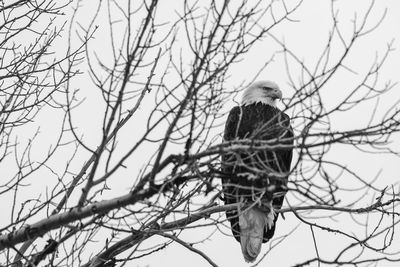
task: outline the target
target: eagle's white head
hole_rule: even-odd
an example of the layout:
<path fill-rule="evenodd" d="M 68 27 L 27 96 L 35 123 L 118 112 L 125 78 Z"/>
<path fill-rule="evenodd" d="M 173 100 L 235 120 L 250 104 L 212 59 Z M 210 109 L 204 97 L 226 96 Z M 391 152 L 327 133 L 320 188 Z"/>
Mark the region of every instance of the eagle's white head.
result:
<path fill-rule="evenodd" d="M 242 99 L 242 105 L 247 105 L 260 102 L 266 104 L 276 107 L 276 99 L 282 99 L 282 93 L 277 84 L 271 81 L 257 81 L 246 88 L 243 94 Z"/>

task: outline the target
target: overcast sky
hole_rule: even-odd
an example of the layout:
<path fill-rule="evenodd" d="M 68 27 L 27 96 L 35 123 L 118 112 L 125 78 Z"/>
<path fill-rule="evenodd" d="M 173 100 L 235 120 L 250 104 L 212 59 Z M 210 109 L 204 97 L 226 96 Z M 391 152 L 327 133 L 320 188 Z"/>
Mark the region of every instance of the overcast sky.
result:
<path fill-rule="evenodd" d="M 382 55 L 390 42 L 394 41 L 395 50 L 387 61 L 386 66 L 380 74 L 380 80 L 378 84 L 382 85 L 389 80 L 397 82 L 399 78 L 400 60 L 400 1 L 376 1 L 369 23 L 373 27 L 386 12 L 384 20 L 378 29 L 361 39 L 354 50 L 349 63 L 353 70 L 361 74 L 374 60 L 376 55 Z M 305 2 L 291 18 L 299 22 L 285 23 L 274 29 L 273 34 L 281 40 L 308 64 L 315 62 L 324 48 L 332 23 L 330 16 L 330 1 L 310 0 Z M 260 266 L 289 266 L 299 262 L 303 259 L 315 255 L 312 238 L 309 227 L 300 226 L 291 236 L 266 257 Z M 343 153 L 339 150 L 333 153 L 349 166 L 355 166 L 367 179 L 371 179 L 378 171 L 382 171 L 378 184 L 383 185 L 398 183 L 399 179 L 398 170 L 400 163 L 399 158 L 391 156 L 383 157 L 369 154 L 365 155 Z M 250 266 L 245 263 L 241 254 L 240 245 L 230 236 L 224 235 L 217 231 L 211 238 L 196 246 L 221 266 Z M 256 45 L 247 55 L 244 61 L 233 68 L 230 86 L 237 84 L 253 76 L 255 71 L 279 48 L 269 37 L 262 42 Z M 172 245 L 166 250 L 152 256 L 141 259 L 137 262 L 137 266 L 142 266 L 146 264 L 150 266 L 168 266 L 172 264 L 177 267 L 190 266 L 208 266 L 208 263 L 199 256 L 178 245 Z M 369 7 L 371 1 L 359 0 L 340 0 L 334 2 L 339 14 L 339 24 L 343 31 L 350 34 L 352 29 L 352 21 L 357 13 L 359 18 Z M 283 59 L 279 54 L 260 76 L 260 79 L 275 80 L 280 86 L 284 94 L 289 93 L 290 87 Z M 353 127 L 363 121 L 367 120 L 372 107 L 368 104 L 350 114 L 344 114 L 338 118 L 341 127 Z M 330 88 L 331 92 L 325 100 L 327 105 L 338 95 L 356 81 L 358 76 L 346 74 L 337 78 Z M 320 255 L 327 258 L 342 240 L 317 230 L 317 242 L 320 247 Z M 283 236 L 297 226 L 298 221 L 293 215 L 287 215 L 285 220 L 279 219 L 275 237 Z M 400 86 L 396 87 L 389 95 L 383 97 L 381 103 L 382 107 L 394 104 L 400 97 Z M 207 237 L 215 228 L 211 228 L 201 234 L 193 231 L 182 234 L 182 238 L 190 239 L 190 235 Z M 393 141 L 393 147 L 400 147 L 400 139 L 398 135 Z M 398 263 L 383 262 L 378 266 L 397 266 Z M 267 250 L 268 244 L 264 244 L 261 254 Z M 224 233 L 230 235 L 229 230 L 223 229 Z M 397 234 L 396 239 L 400 245 L 400 238 Z M 295 71 L 292 76 L 299 78 Z M 240 94 L 236 100 L 240 99 Z"/>
<path fill-rule="evenodd" d="M 363 73 L 374 60 L 376 56 L 382 55 L 389 43 L 393 42 L 394 49 L 380 75 L 380 87 L 390 80 L 395 82 L 399 80 L 400 60 L 400 1 L 396 0 L 376 1 L 369 23 L 374 26 L 385 13 L 384 20 L 376 30 L 358 42 L 348 63 L 356 73 Z M 326 43 L 332 23 L 330 16 L 330 0 L 305 0 L 301 7 L 291 16 L 292 22 L 284 22 L 273 30 L 272 34 L 290 48 L 307 64 L 311 65 L 316 62 Z M 284 94 L 289 95 L 292 89 L 284 62 L 283 54 L 276 53 L 280 48 L 270 36 L 255 45 L 242 61 L 231 69 L 231 76 L 227 81 L 226 87 L 234 87 L 254 76 L 261 66 L 274 55 L 274 61 L 260 74 L 259 79 L 275 81 L 279 84 Z M 279 218 L 275 237 L 278 238 L 292 231 L 294 232 L 281 244 L 270 252 L 259 266 L 289 266 L 316 255 L 309 227 L 299 225 L 299 221 L 292 215 L 286 214 L 286 220 Z M 220 266 L 250 266 L 244 262 L 239 243 L 231 235 L 230 229 L 222 226 L 218 229 L 213 227 L 184 231 L 180 239 L 193 242 L 206 239 L 203 243 L 197 244 L 196 248 L 201 250 Z M 340 150 L 332 150 L 332 157 L 338 157 L 343 162 L 353 166 L 369 180 L 381 171 L 378 184 L 382 186 L 399 182 L 398 168 L 400 160 L 393 156 L 384 157 L 380 156 L 345 153 Z M 149 266 L 200 267 L 209 265 L 203 258 L 178 244 L 172 244 L 166 249 L 152 255 L 132 261 L 126 266 Z M 91 119 L 95 116 L 99 98 L 91 97 L 91 85 L 87 75 L 83 75 L 77 84 L 86 90 L 81 94 L 86 98 L 84 115 L 76 119 L 76 123 L 86 125 L 85 132 L 86 140 L 90 142 L 91 134 L 97 131 L 99 124 Z M 335 5 L 339 13 L 339 24 L 344 32 L 350 33 L 355 14 L 362 15 L 369 7 L 371 1 L 361 0 L 336 0 Z M 331 105 L 352 84 L 357 81 L 357 74 L 342 73 L 330 84 L 329 91 L 325 94 L 324 105 Z M 351 128 L 368 119 L 366 116 L 373 106 L 364 105 L 350 114 L 339 115 L 335 120 L 338 128 Z M 321 257 L 328 258 L 342 239 L 318 230 L 316 237 Z M 176 15 L 171 11 L 178 7 L 181 1 L 166 1 L 163 8 L 159 8 L 158 13 L 166 19 Z M 383 107 L 394 104 L 400 97 L 400 85 L 387 95 L 383 96 L 380 103 Z M 93 2 L 84 1 L 78 20 L 85 26 L 90 17 L 85 15 L 93 12 Z M 97 51 L 107 48 L 102 35 L 106 33 L 107 29 L 100 29 L 98 34 L 91 44 Z M 127 182 L 114 182 L 112 194 L 120 190 L 122 195 L 127 189 Z M 239 94 L 225 107 L 227 111 L 241 99 Z M 392 147 L 400 147 L 400 136 L 393 138 Z M 55 114 L 46 114 L 41 120 L 50 122 Z M 298 83 L 300 78 L 294 65 L 292 75 Z M 157 237 L 148 239 L 145 243 L 149 246 L 156 241 Z M 269 243 L 263 245 L 261 256 L 268 250 Z M 399 263 L 384 263 L 379 266 L 397 266 Z M 400 245 L 400 237 L 396 236 L 396 242 Z M 47 137 L 51 138 L 51 132 L 49 128 Z M 106 193 L 104 197 L 112 197 Z M 48 131 L 45 126 L 42 131 Z M 133 166 L 137 169 L 143 166 Z M 205 219 L 200 223 L 207 223 Z M 222 125 L 219 132 L 223 131 Z M 6 210 L 10 207 L 2 207 Z M 63 44 L 59 43 L 61 49 Z"/>

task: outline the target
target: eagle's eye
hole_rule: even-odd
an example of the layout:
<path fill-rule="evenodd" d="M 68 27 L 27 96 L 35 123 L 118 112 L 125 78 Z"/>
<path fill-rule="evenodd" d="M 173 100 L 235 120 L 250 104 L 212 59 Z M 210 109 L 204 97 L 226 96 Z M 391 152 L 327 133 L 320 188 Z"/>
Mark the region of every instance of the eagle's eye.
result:
<path fill-rule="evenodd" d="M 263 86 L 262 89 L 267 91 L 272 90 L 272 88 L 265 86 Z"/>

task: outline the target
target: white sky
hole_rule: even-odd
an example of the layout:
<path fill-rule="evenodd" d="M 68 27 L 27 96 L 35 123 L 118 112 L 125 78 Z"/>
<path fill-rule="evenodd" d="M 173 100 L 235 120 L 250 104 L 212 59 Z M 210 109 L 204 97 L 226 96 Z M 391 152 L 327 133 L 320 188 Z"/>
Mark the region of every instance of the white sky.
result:
<path fill-rule="evenodd" d="M 331 24 L 329 13 L 329 0 L 306 0 L 300 8 L 291 18 L 299 21 L 295 23 L 283 23 L 272 31 L 275 36 L 286 43 L 299 57 L 309 64 L 315 62 L 324 47 L 323 43 L 327 40 Z M 388 43 L 394 39 L 394 50 L 380 76 L 380 86 L 388 80 L 397 81 L 399 76 L 400 64 L 400 0 L 377 1 L 370 22 L 372 26 L 387 9 L 386 18 L 378 29 L 360 41 L 353 53 L 350 64 L 355 71 L 362 73 L 365 69 L 375 58 L 376 53 L 382 54 Z M 315 255 L 311 233 L 308 227 L 300 226 L 293 234 L 267 256 L 260 266 L 289 266 Z M 382 168 L 382 172 L 379 184 L 384 185 L 398 182 L 398 167 L 400 163 L 399 158 L 367 155 L 343 154 L 339 149 L 332 155 L 339 157 L 341 161 L 353 166 L 370 179 Z M 220 266 L 250 266 L 244 262 L 239 245 L 231 236 L 224 235 L 217 231 L 214 235 L 195 247 L 205 253 Z M 188 266 L 195 267 L 210 266 L 207 262 L 198 255 L 177 244 L 173 244 L 166 249 L 147 257 L 130 262 L 127 266 L 170 266 L 179 267 Z M 227 82 L 227 87 L 234 86 L 252 77 L 259 68 L 279 48 L 269 37 L 254 47 L 243 61 L 232 68 L 231 76 Z M 88 142 L 96 143 L 96 139 L 90 140 L 93 136 L 97 136 L 98 122 L 92 121 L 96 115 L 98 100 L 89 98 L 92 93 L 91 85 L 84 83 L 88 76 L 84 77 L 80 86 L 87 97 L 85 104 L 85 115 L 77 119 L 77 123 L 86 124 L 84 133 Z M 351 29 L 351 21 L 356 13 L 362 14 L 369 5 L 371 1 L 359 0 L 339 0 L 334 3 L 340 11 L 339 16 L 339 22 L 343 30 Z M 291 91 L 282 56 L 278 54 L 273 63 L 260 75 L 260 79 L 274 80 L 279 84 L 284 94 Z M 328 106 L 350 84 L 357 80 L 357 76 L 343 74 L 332 83 L 327 94 L 326 102 Z M 326 259 L 340 242 L 340 238 L 331 239 L 332 235 L 316 230 L 317 241 L 320 246 L 320 256 Z M 338 127 L 351 127 L 357 124 L 370 109 L 367 104 L 349 115 L 338 116 Z M 288 233 L 298 224 L 298 220 L 288 213 L 285 220 L 279 219 L 275 238 Z M 193 230 L 185 232 L 180 236 L 184 240 L 190 240 L 197 241 L 206 237 L 213 232 L 216 228 L 200 228 L 200 230 Z M 399 85 L 387 96 L 382 98 L 381 106 L 390 105 L 400 98 Z M 113 183 L 115 190 L 103 198 L 114 196 L 116 191 L 125 192 L 130 185 L 122 179 Z M 109 48 L 99 33 L 91 44 L 98 51 Z M 168 9 L 158 9 L 159 14 L 168 18 L 172 13 Z M 88 5 L 93 3 L 83 3 L 88 15 L 94 9 Z M 400 139 L 397 135 L 392 147 L 399 147 Z M 56 114 L 47 114 L 43 119 L 49 120 Z M 379 266 L 397 266 L 397 264 L 384 263 Z M 264 244 L 261 254 L 268 248 L 269 244 Z M 52 132 L 43 124 L 42 131 Z M 154 242 L 156 238 L 147 239 L 147 244 Z M 230 230 L 221 228 L 223 232 L 230 234 Z M 129 174 L 122 172 L 121 177 L 129 176 Z M 81 22 L 89 18 L 81 16 Z M 397 243 L 400 243 L 400 237 L 396 236 Z M 293 73 L 294 78 L 299 78 L 294 71 Z M 234 101 L 230 101 L 230 105 L 234 106 Z"/>
<path fill-rule="evenodd" d="M 382 55 L 388 43 L 394 40 L 395 50 L 388 60 L 386 66 L 380 75 L 380 86 L 388 80 L 397 81 L 399 76 L 400 64 L 400 31 L 398 27 L 400 23 L 400 1 L 377 1 L 370 22 L 372 27 L 387 9 L 387 13 L 385 19 L 377 30 L 361 40 L 353 51 L 349 64 L 354 70 L 362 74 L 373 61 L 377 53 Z M 286 23 L 274 29 L 274 35 L 285 42 L 289 48 L 293 49 L 301 59 L 308 63 L 315 62 L 323 49 L 331 26 L 329 1 L 310 0 L 305 2 L 291 18 L 300 21 L 296 23 Z M 315 255 L 311 233 L 308 227 L 300 226 L 290 237 L 264 259 L 260 266 L 289 266 Z M 347 165 L 353 166 L 369 179 L 375 176 L 378 171 L 382 169 L 379 184 L 384 185 L 398 182 L 399 178 L 398 174 L 399 158 L 390 156 L 385 157 L 368 154 L 363 156 L 351 154 L 342 155 L 340 148 L 333 152 L 335 156 Z M 240 249 L 240 245 L 231 237 L 216 232 L 212 237 L 196 247 L 204 252 L 220 266 L 250 266 L 243 261 Z M 172 245 L 168 249 L 153 256 L 141 259 L 131 266 L 143 266 L 147 264 L 151 266 L 209 266 L 207 262 L 199 256 L 178 245 Z M 232 76 L 229 82 L 234 86 L 254 75 L 254 70 L 268 60 L 277 47 L 272 40 L 267 38 L 264 42 L 257 44 L 246 56 L 243 62 L 233 67 Z M 368 8 L 370 1 L 361 0 L 357 1 L 339 1 L 334 2 L 339 10 L 339 24 L 342 29 L 349 34 L 352 29 L 352 20 L 357 12 L 361 14 Z M 284 93 L 288 90 L 289 83 L 282 57 L 278 57 L 262 74 L 259 78 L 277 81 Z M 336 251 L 342 239 L 320 231 L 316 231 L 317 242 L 320 247 L 320 255 L 324 258 L 328 258 L 332 251 Z M 367 112 L 371 110 L 372 104 L 358 109 L 350 115 L 345 113 L 339 119 L 339 127 L 353 127 L 358 124 L 360 120 L 368 119 Z M 329 96 L 333 98 L 339 93 L 358 79 L 355 75 L 342 75 L 331 84 Z M 279 219 L 275 238 L 286 234 L 297 225 L 298 220 L 291 215 L 287 215 L 285 220 Z M 387 96 L 382 98 L 381 106 L 394 104 L 400 97 L 400 91 L 398 86 Z M 383 262 L 378 266 L 397 266 L 398 263 Z M 399 147 L 400 139 L 397 135 L 392 147 Z M 196 235 L 192 232 L 181 235 L 183 239 Z M 213 229 L 209 229 L 202 236 L 206 237 Z M 262 252 L 267 250 L 269 244 L 264 244 Z M 400 243 L 400 236 L 395 239 Z M 326 105 L 330 105 L 328 97 Z"/>
<path fill-rule="evenodd" d="M 273 33 L 280 39 L 285 41 L 289 48 L 293 49 L 307 64 L 315 61 L 324 47 L 322 43 L 326 42 L 331 25 L 329 17 L 329 1 L 305 1 L 292 18 L 298 20 L 298 23 L 287 23 L 274 29 Z M 400 1 L 377 1 L 370 23 L 374 25 L 387 7 L 387 15 L 381 26 L 359 43 L 353 54 L 351 64 L 354 70 L 361 72 L 373 61 L 376 53 L 382 53 L 391 39 L 396 39 L 394 45 L 396 51 L 392 53 L 381 75 L 381 83 L 388 79 L 394 81 L 398 80 L 398 72 L 400 68 L 400 31 L 398 27 L 400 23 Z M 299 262 L 303 259 L 315 255 L 311 233 L 308 227 L 301 226 L 297 231 L 266 257 L 260 266 L 289 266 Z M 381 176 L 381 184 L 389 184 L 398 182 L 398 168 L 400 160 L 394 157 L 376 157 L 369 154 L 363 157 L 353 157 L 337 151 L 335 155 L 352 166 L 356 165 L 357 170 L 361 169 L 362 174 L 372 178 L 379 169 L 383 169 Z M 231 237 L 217 233 L 200 245 L 196 246 L 208 255 L 220 266 L 250 266 L 243 261 L 240 249 L 240 245 Z M 252 49 L 242 63 L 233 68 L 231 83 L 234 85 L 254 75 L 254 70 L 268 60 L 276 47 L 269 38 Z M 179 245 L 175 245 L 151 258 L 145 258 L 139 261 L 136 265 L 163 266 L 167 262 L 176 266 L 208 266 L 207 262 Z M 360 13 L 368 8 L 370 1 L 336 1 L 336 6 L 340 9 L 339 22 L 343 30 L 351 30 L 351 21 L 356 11 Z M 259 78 L 274 80 L 280 85 L 284 93 L 288 90 L 288 80 L 281 56 L 268 67 Z M 320 247 L 320 255 L 324 258 L 328 258 L 342 240 L 338 238 L 332 239 L 332 235 L 316 230 L 317 241 Z M 299 222 L 294 216 L 288 215 L 285 221 L 280 218 L 275 236 L 277 237 L 287 233 Z M 371 107 L 366 106 L 351 117 L 344 113 L 341 119 L 344 127 L 349 126 L 353 128 Z M 340 88 L 344 88 L 353 81 L 338 78 L 336 83 L 332 84 L 333 96 Z M 384 100 L 388 105 L 400 98 L 400 91 L 398 87 Z M 397 264 L 384 262 L 378 266 L 397 266 Z M 392 146 L 397 147 L 400 143 L 398 137 Z M 263 251 L 267 250 L 268 244 L 263 246 Z M 396 242 L 400 242 L 399 235 Z"/>

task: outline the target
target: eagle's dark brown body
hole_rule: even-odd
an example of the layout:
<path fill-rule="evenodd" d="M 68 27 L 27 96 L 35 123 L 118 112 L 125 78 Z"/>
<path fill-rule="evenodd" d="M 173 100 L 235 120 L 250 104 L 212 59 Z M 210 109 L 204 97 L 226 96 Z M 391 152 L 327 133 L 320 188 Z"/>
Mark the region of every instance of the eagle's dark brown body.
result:
<path fill-rule="evenodd" d="M 226 204 L 242 202 L 253 203 L 262 210 L 268 211 L 261 203 L 271 203 L 275 209 L 279 209 L 282 205 L 286 191 L 285 189 L 288 179 L 292 157 L 293 134 L 289 117 L 278 109 L 272 106 L 261 103 L 254 103 L 246 105 L 237 106 L 232 109 L 227 120 L 225 128 L 224 137 L 225 141 L 245 139 L 255 140 L 271 141 L 272 149 L 254 150 L 249 150 L 248 152 L 232 153 L 223 155 L 222 160 L 222 169 L 224 177 L 222 179 L 224 198 Z M 232 231 L 236 240 L 240 242 L 240 229 L 239 224 L 238 211 L 234 210 L 226 213 L 231 225 Z M 264 230 L 263 241 L 265 243 L 274 235 L 275 227 L 275 223 L 278 217 L 277 214 L 273 217 L 273 224 L 271 228 Z"/>

